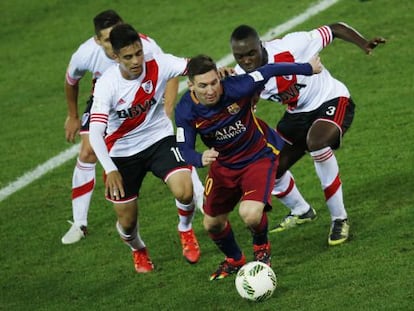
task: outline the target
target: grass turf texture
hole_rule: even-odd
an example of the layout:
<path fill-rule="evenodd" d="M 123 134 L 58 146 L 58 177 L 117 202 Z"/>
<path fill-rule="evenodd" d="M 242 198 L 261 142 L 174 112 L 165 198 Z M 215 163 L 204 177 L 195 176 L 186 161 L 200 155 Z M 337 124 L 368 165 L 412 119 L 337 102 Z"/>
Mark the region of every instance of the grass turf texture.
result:
<path fill-rule="evenodd" d="M 278 278 L 278 287 L 270 300 L 260 304 L 250 303 L 241 299 L 235 290 L 233 277 L 216 282 L 209 282 L 208 278 L 223 257 L 202 229 L 200 213 L 196 217 L 194 226 L 200 240 L 202 256 L 198 265 L 188 265 L 183 258 L 176 229 L 177 217 L 172 197 L 160 181 L 148 174 L 141 193 L 141 232 L 156 266 L 155 274 L 137 275 L 134 271 L 130 251 L 120 241 L 115 229 L 115 216 L 111 206 L 103 198 L 102 171 L 98 168 L 96 188 L 89 215 L 89 237 L 77 244 L 65 247 L 59 240 L 69 227 L 64 221 L 71 218 L 70 197 L 71 177 L 75 160 L 70 161 L 0 203 L 1 220 L 0 285 L 0 310 L 113 310 L 118 308 L 141 310 L 286 310 L 409 310 L 414 297 L 412 282 L 414 278 L 412 259 L 414 255 L 413 229 L 413 133 L 410 101 L 414 90 L 413 66 L 411 56 L 413 41 L 413 3 L 408 0 L 398 2 L 343 0 L 293 30 L 305 30 L 336 21 L 345 21 L 369 37 L 380 35 L 388 39 L 387 44 L 375 50 L 372 57 L 365 56 L 357 47 L 338 40 L 321 53 L 322 60 L 334 76 L 346 83 L 357 106 L 355 121 L 345 137 L 343 147 L 336 154 L 339 162 L 345 200 L 351 223 L 351 240 L 342 246 L 329 248 L 327 242 L 330 219 L 311 160 L 307 156 L 292 169 L 303 194 L 318 212 L 319 218 L 313 223 L 284 233 L 270 235 L 273 251 L 273 266 Z M 268 1 L 253 5 L 248 1 L 227 2 L 217 1 L 139 1 L 85 1 L 81 2 L 39 1 L 6 1 L 0 3 L 4 16 L 1 37 L 0 91 L 2 95 L 0 188 L 70 146 L 64 140 L 63 124 L 66 113 L 63 86 L 65 68 L 71 54 L 80 43 L 92 35 L 92 16 L 105 9 L 113 8 L 140 31 L 156 39 L 165 51 L 184 56 L 206 53 L 218 59 L 230 52 L 228 40 L 231 30 L 240 23 L 252 24 L 262 33 L 304 11 L 313 1 L 296 1 L 280 7 L 280 1 Z M 237 240 L 251 260 L 251 237 L 234 212 L 231 218 Z M 264 101 L 258 105 L 258 113 L 273 126 L 284 110 Z M 268 215 L 272 226 L 288 212 L 274 199 L 274 210 Z M 83 82 L 80 109 L 87 98 L 90 84 L 88 75 Z M 163 10 L 154 13 L 153 6 Z"/>

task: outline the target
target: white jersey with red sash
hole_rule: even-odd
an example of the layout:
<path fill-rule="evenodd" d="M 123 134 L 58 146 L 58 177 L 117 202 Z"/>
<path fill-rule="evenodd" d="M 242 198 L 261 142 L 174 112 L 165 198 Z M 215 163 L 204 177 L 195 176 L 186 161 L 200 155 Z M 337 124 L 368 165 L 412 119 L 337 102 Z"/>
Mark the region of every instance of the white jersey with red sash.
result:
<path fill-rule="evenodd" d="M 105 143 L 111 157 L 125 157 L 139 153 L 163 138 L 174 134 L 172 122 L 165 113 L 163 105 L 163 97 L 167 81 L 171 78 L 185 74 L 187 63 L 187 59 L 179 58 L 169 54 L 157 54 L 145 58 L 143 72 L 137 79 L 127 80 L 122 77 L 119 66 L 115 65 L 109 68 L 97 82 L 94 93 L 94 100 L 91 112 L 91 124 L 98 123 L 106 125 Z"/>
<path fill-rule="evenodd" d="M 336 97 L 350 97 L 349 91 L 343 83 L 332 77 L 327 69 L 323 68 L 322 72 L 318 74 L 310 76 L 296 75 L 282 76 L 278 76 L 269 80 L 261 94 L 261 98 L 287 105 L 287 111 L 290 113 L 296 113 L 312 111 L 316 109 L 325 102 Z M 291 33 L 282 38 L 262 43 L 268 54 L 268 63 L 283 62 L 307 62 L 316 54 L 332 42 L 333 38 L 331 29 L 327 26 L 323 26 L 308 32 L 297 32 Z M 237 73 L 245 73 L 238 64 L 235 69 Z"/>

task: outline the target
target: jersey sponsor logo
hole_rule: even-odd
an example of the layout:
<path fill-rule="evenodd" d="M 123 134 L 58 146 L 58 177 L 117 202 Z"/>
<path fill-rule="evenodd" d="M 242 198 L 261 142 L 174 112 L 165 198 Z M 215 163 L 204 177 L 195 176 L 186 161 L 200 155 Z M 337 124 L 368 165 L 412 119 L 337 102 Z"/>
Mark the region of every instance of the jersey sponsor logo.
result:
<path fill-rule="evenodd" d="M 229 139 L 232 139 L 237 136 L 246 131 L 246 127 L 245 126 L 242 122 L 243 121 L 239 120 L 233 124 L 220 129 L 215 131 L 215 138 L 217 141 L 221 141 Z"/>
<path fill-rule="evenodd" d="M 142 87 L 145 93 L 149 94 L 152 93 L 153 89 L 153 84 L 151 80 L 149 80 L 147 81 L 142 83 Z"/>
<path fill-rule="evenodd" d="M 239 105 L 236 103 L 235 103 L 231 104 L 231 105 L 227 107 L 228 112 L 232 115 L 237 114 L 240 110 L 241 109 Z"/>
<path fill-rule="evenodd" d="M 139 116 L 149 111 L 151 106 L 155 104 L 156 100 L 154 98 L 150 98 L 152 99 L 146 100 L 142 103 L 132 106 L 130 108 L 117 111 L 118 117 L 123 119 L 125 118 L 129 118 L 131 119 Z"/>
<path fill-rule="evenodd" d="M 293 100 L 296 104 L 296 100 L 299 95 L 300 91 L 303 88 L 307 85 L 298 83 L 294 83 L 289 86 L 286 90 L 277 94 L 271 95 L 268 99 L 272 101 L 279 102 L 290 105 Z"/>

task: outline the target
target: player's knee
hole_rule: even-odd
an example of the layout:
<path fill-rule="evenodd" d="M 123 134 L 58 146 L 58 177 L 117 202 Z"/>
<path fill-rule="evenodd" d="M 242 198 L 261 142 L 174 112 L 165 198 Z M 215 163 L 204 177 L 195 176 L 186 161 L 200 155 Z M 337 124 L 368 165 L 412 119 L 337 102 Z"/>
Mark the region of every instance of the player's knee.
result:
<path fill-rule="evenodd" d="M 239 209 L 239 214 L 245 225 L 249 227 L 253 227 L 257 226 L 260 222 L 262 217 L 263 209 L 264 208 L 256 208 L 245 206 L 241 206 Z"/>
<path fill-rule="evenodd" d="M 324 141 L 315 139 L 308 139 L 307 145 L 308 147 L 309 152 L 320 150 L 326 147 L 332 147 L 337 144 L 333 142 L 337 140 L 333 140 L 332 142 L 328 141 Z"/>
<path fill-rule="evenodd" d="M 185 204 L 189 204 L 192 202 L 193 198 L 193 191 L 192 187 L 181 187 L 183 188 L 179 188 L 175 191 L 174 192 L 175 197 L 180 203 Z"/>
<path fill-rule="evenodd" d="M 80 161 L 87 163 L 95 163 L 97 162 L 97 158 L 93 150 L 90 146 L 84 146 L 86 147 L 82 147 L 80 151 L 79 156 Z"/>
<path fill-rule="evenodd" d="M 223 223 L 216 221 L 207 220 L 207 218 L 204 218 L 203 221 L 203 225 L 205 230 L 210 234 L 215 235 L 220 233 L 224 230 L 225 226 L 225 223 Z"/>

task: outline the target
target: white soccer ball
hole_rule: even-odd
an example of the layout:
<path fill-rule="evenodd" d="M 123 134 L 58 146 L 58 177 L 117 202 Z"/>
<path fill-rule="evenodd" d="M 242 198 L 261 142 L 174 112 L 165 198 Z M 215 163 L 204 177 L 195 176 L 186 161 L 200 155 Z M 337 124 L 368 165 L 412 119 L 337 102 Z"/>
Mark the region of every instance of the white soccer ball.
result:
<path fill-rule="evenodd" d="M 246 299 L 257 302 L 266 300 L 270 298 L 276 288 L 277 284 L 277 279 L 275 274 L 271 267 L 261 262 L 257 261 L 253 261 L 246 264 L 239 270 L 236 276 L 235 281 L 236 288 L 240 296 Z"/>

